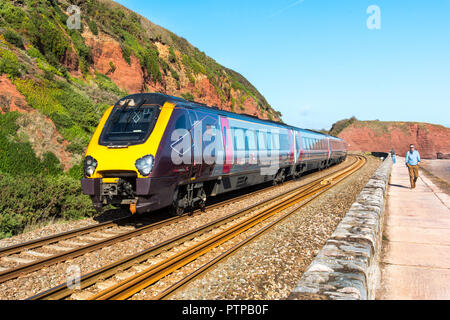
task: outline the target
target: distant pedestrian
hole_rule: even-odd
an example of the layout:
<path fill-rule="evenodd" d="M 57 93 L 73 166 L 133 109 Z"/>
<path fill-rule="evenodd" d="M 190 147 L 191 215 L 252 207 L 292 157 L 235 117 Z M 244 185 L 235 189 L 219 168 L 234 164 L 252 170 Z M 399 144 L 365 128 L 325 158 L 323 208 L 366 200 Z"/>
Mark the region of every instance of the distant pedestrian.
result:
<path fill-rule="evenodd" d="M 411 189 L 413 189 L 416 187 L 416 183 L 419 176 L 419 165 L 421 161 L 419 152 L 416 150 L 414 145 L 410 145 L 410 150 L 407 152 L 405 161 L 407 166 L 409 170 L 410 181 L 411 183 Z"/>
<path fill-rule="evenodd" d="M 396 162 L 396 154 L 394 149 L 392 149 L 390 153 L 391 153 L 392 161 L 393 159 L 393 164 L 397 163 Z"/>

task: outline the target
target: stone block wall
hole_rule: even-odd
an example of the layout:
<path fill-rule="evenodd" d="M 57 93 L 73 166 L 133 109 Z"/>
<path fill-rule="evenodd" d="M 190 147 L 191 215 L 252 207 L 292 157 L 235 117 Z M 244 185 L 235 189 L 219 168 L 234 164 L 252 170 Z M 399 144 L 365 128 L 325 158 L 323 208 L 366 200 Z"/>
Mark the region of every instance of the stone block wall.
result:
<path fill-rule="evenodd" d="M 381 250 L 385 199 L 392 166 L 391 155 L 385 154 L 385 160 L 371 178 L 333 234 L 305 272 L 288 299 L 326 299 L 363 300 L 374 299 L 379 277 L 379 256 Z"/>

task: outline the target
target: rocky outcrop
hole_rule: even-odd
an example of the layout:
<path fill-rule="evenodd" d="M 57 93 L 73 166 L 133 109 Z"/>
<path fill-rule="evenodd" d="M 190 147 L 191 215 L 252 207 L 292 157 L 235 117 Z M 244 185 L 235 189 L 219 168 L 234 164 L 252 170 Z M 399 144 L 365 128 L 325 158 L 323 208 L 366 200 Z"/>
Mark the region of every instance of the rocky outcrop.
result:
<path fill-rule="evenodd" d="M 18 133 L 26 136 L 37 156 L 40 157 L 46 152 L 53 152 L 59 160 L 64 170 L 70 169 L 73 165 L 81 160 L 80 157 L 74 157 L 74 155 L 66 150 L 69 143 L 65 141 L 57 130 L 55 125 L 51 120 L 40 113 L 39 111 L 32 108 L 28 105 L 24 96 L 19 92 L 15 86 L 5 74 L 0 77 L 0 111 L 2 114 L 6 112 L 18 112 L 22 114 L 17 121 L 19 128 Z"/>
<path fill-rule="evenodd" d="M 363 121 L 357 121 L 343 130 L 338 136 L 343 139 L 348 143 L 348 149 L 351 151 L 371 151 L 388 152 L 393 148 L 397 154 L 405 154 L 409 148 L 409 144 L 414 144 L 421 154 L 424 159 L 436 159 L 439 153 L 444 155 L 450 153 L 450 128 L 438 125 L 423 123 L 397 122 Z"/>
<path fill-rule="evenodd" d="M 81 156 L 73 154 L 67 150 L 69 142 L 63 139 L 53 122 L 38 111 L 33 109 L 30 113 L 24 113 L 18 118 L 17 123 L 19 126 L 18 134 L 22 136 L 25 135 L 32 146 L 37 156 L 42 159 L 44 153 L 51 152 L 59 159 L 63 170 L 69 170 L 75 163 L 79 163 L 81 160 Z"/>
<path fill-rule="evenodd" d="M 220 97 L 216 89 L 206 75 L 202 74 L 194 75 L 195 83 L 192 83 L 189 79 L 185 67 L 182 63 L 170 63 L 168 58 L 170 46 L 159 42 L 155 42 L 160 57 L 169 63 L 171 67 L 179 75 L 179 83 L 173 78 L 171 73 L 166 74 L 162 73 L 160 82 L 146 81 L 139 59 L 132 55 L 130 58 L 131 62 L 129 65 L 122 56 L 122 50 L 120 44 L 113 38 L 105 34 L 100 33 L 95 37 L 86 27 L 83 35 L 87 44 L 91 49 L 93 60 L 93 67 L 91 73 L 98 72 L 108 76 L 116 83 L 118 87 L 130 93 L 138 93 L 147 91 L 154 92 L 161 92 L 170 95 L 177 96 L 181 96 L 186 93 L 191 93 L 195 101 L 209 105 L 219 107 L 220 109 L 253 115 L 263 119 L 268 119 L 268 116 L 261 111 L 258 107 L 256 101 L 245 93 L 238 90 L 231 89 L 229 96 L 224 99 Z M 175 53 L 178 61 L 182 61 L 182 54 L 175 49 Z M 236 105 L 233 105 L 232 101 L 236 101 Z M 221 79 L 225 83 L 227 79 Z"/>
<path fill-rule="evenodd" d="M 125 61 L 122 55 L 122 51 L 119 43 L 110 37 L 104 36 L 96 37 L 90 36 L 86 36 L 86 42 L 91 48 L 94 66 L 94 70 L 110 77 L 120 88 L 125 90 L 130 93 L 138 93 L 143 91 L 144 85 L 144 75 L 139 61 L 135 56 L 131 55 L 130 58 L 131 63 L 129 64 Z"/>
<path fill-rule="evenodd" d="M 0 76 L 0 111 L 2 114 L 9 111 L 16 111 L 20 113 L 24 113 L 29 112 L 32 110 L 27 104 L 25 97 L 21 94 L 7 76 L 8 75 L 4 74 Z"/>

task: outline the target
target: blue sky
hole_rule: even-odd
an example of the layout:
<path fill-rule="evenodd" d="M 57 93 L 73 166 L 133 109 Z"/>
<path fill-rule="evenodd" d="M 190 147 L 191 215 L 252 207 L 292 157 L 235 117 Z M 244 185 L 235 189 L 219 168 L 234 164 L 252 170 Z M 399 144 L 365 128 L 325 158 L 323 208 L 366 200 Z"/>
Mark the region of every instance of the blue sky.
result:
<path fill-rule="evenodd" d="M 275 109 L 282 112 L 284 121 L 289 124 L 312 129 L 329 129 L 335 121 L 353 116 L 361 120 L 416 121 L 435 123 L 450 127 L 450 0 L 419 1 L 381 0 L 333 0 L 229 0 L 225 1 L 209 0 L 119 0 L 118 2 L 184 38 L 221 64 L 237 71 L 247 78 L 266 98 Z M 378 5 L 381 13 L 381 30 L 368 30 L 366 22 L 369 16 L 366 11 L 370 5 Z"/>

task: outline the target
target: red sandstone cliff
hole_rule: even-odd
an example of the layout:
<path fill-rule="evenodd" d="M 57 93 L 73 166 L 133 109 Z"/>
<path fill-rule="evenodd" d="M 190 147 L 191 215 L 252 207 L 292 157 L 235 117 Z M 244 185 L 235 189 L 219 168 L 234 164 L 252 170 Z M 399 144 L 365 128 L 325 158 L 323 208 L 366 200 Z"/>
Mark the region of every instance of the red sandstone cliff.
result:
<path fill-rule="evenodd" d="M 402 122 L 359 121 L 356 121 L 337 135 L 347 141 L 349 151 L 372 151 L 387 152 L 394 148 L 397 154 L 401 155 L 406 153 L 410 144 L 414 144 L 421 154 L 422 157 L 428 159 L 436 159 L 440 153 L 439 158 L 450 156 L 450 128 L 439 125 L 424 123 Z"/>

